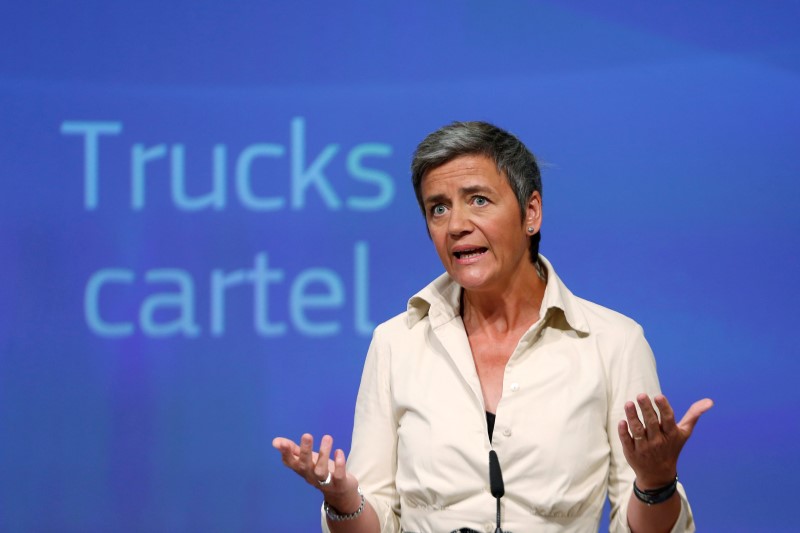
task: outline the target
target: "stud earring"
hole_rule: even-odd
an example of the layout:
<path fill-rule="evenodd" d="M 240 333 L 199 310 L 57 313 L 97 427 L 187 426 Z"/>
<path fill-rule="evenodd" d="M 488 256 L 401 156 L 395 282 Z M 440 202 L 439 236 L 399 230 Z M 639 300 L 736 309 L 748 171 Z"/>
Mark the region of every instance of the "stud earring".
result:
<path fill-rule="evenodd" d="M 528 233 L 533 234 L 534 232 L 534 228 L 530 226 L 528 227 L 527 228 Z"/>

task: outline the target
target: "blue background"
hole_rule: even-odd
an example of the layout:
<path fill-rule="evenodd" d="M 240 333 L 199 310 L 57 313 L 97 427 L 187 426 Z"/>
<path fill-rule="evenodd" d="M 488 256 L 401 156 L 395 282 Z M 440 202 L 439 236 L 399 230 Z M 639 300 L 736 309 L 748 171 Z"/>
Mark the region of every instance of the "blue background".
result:
<path fill-rule="evenodd" d="M 451 120 L 489 120 L 515 133 L 539 156 L 544 169 L 544 225 L 542 250 L 574 293 L 630 315 L 642 324 L 657 357 L 663 389 L 679 412 L 704 395 L 717 401 L 684 450 L 679 467 L 701 531 L 788 531 L 797 525 L 792 500 L 799 475 L 797 304 L 800 99 L 800 4 L 793 2 L 676 2 L 661 3 L 567 1 L 382 3 L 222 2 L 43 2 L 0 6 L 0 203 L 0 530 L 14 531 L 315 531 L 320 495 L 283 467 L 270 444 L 273 436 L 329 433 L 348 450 L 353 406 L 368 338 L 358 316 L 375 324 L 403 311 L 406 299 L 441 271 L 411 191 L 408 168 L 411 152 L 424 135 Z M 132 155 L 135 145 L 170 147 L 184 145 L 187 192 L 196 197 L 211 191 L 214 145 L 226 145 L 226 202 L 217 209 L 183 210 L 173 200 L 167 158 L 148 165 L 145 206 L 131 207 Z M 252 269 L 256 255 L 265 254 L 278 280 L 268 285 L 269 320 L 286 324 L 285 332 L 267 337 L 255 331 L 252 283 L 227 290 L 224 332 L 211 334 L 212 273 Z M 179 268 L 192 287 L 179 300 L 190 307 L 196 335 L 155 336 L 139 323 L 139 312 L 148 299 L 179 291 L 174 283 L 147 283 L 148 271 Z M 117 122 L 122 131 L 100 138 L 98 204 L 93 210 L 84 205 L 84 136 L 61 133 L 66 121 Z M 253 194 L 285 200 L 284 208 L 261 212 L 244 206 L 235 192 L 236 159 L 248 146 L 259 143 L 282 145 L 283 156 L 255 160 L 251 169 Z M 94 330 L 84 312 L 87 282 L 107 267 L 128 270 L 133 282 L 104 285 L 98 301 L 104 321 L 131 323 L 132 333 L 110 338 Z M 314 185 L 305 190 L 303 205 L 291 206 L 292 156 L 307 168 L 333 144 L 337 147 L 320 171 L 342 206 L 335 210 Z M 355 178 L 347 156 L 365 142 L 383 146 L 383 155 L 362 160 L 383 182 Z M 377 198 L 388 181 L 393 192 L 367 210 L 354 209 L 347 198 Z M 304 123 L 304 154 L 292 155 L 292 121 Z M 165 304 L 152 320 L 169 325 L 181 310 Z M 302 299 L 328 298 L 327 307 L 303 309 Z M 364 251 L 361 276 L 353 256 L 357 247 Z M 335 323 L 337 330 L 320 334 L 319 323 Z M 298 328 L 298 316 L 314 327 Z"/>

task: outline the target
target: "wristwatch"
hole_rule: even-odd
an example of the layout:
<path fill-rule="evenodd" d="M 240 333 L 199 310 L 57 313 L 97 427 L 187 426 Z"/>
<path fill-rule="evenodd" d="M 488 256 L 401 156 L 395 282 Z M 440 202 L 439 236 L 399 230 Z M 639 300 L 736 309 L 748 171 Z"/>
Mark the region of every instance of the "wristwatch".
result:
<path fill-rule="evenodd" d="M 666 485 L 655 489 L 645 490 L 640 489 L 636 484 L 635 479 L 633 485 L 633 490 L 635 495 L 639 500 L 648 505 L 652 505 L 661 503 L 671 498 L 676 491 L 678 480 L 677 474 L 673 481 Z"/>

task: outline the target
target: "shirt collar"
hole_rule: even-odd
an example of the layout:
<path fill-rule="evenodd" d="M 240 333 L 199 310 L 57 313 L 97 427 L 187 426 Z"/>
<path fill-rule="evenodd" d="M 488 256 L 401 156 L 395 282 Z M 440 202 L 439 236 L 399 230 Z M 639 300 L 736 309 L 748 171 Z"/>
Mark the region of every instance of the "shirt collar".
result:
<path fill-rule="evenodd" d="M 459 316 L 461 288 L 445 273 L 440 276 L 408 300 L 406 321 L 409 329 L 427 315 L 433 329 Z M 539 259 L 548 274 L 547 283 L 540 310 L 540 315 L 546 317 L 555 310 L 562 312 L 570 327 L 577 331 L 589 334 L 588 322 L 579 305 L 577 299 L 558 277 L 549 261 L 543 256 L 539 254 Z"/>

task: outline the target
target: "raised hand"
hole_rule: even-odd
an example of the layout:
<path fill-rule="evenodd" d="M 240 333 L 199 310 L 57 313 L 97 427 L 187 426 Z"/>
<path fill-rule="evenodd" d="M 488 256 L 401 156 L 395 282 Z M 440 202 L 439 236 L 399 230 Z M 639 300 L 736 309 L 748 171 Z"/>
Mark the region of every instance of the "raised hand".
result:
<path fill-rule="evenodd" d="M 276 437 L 271 444 L 281 453 L 282 462 L 288 467 L 325 495 L 325 500 L 338 509 L 358 508 L 360 504 L 360 497 L 357 492 L 358 482 L 355 477 L 347 473 L 346 468 L 345 455 L 342 449 L 336 449 L 333 455 L 333 459 L 330 458 L 333 447 L 333 438 L 329 435 L 322 436 L 318 453 L 313 451 L 314 440 L 312 435 L 307 433 L 301 436 L 299 445 L 287 438 Z"/>
<path fill-rule="evenodd" d="M 668 484 L 676 478 L 679 454 L 690 436 L 700 416 L 713 406 L 713 401 L 707 398 L 695 402 L 688 410 L 680 422 L 676 423 L 673 411 L 665 396 L 657 395 L 653 399 L 661 414 L 660 420 L 647 394 L 639 394 L 636 399 L 642 413 L 642 420 L 638 415 L 634 403 L 630 401 L 624 405 L 626 420 L 621 420 L 617 426 L 625 457 L 636 474 L 636 485 L 643 490 L 657 488 Z"/>

